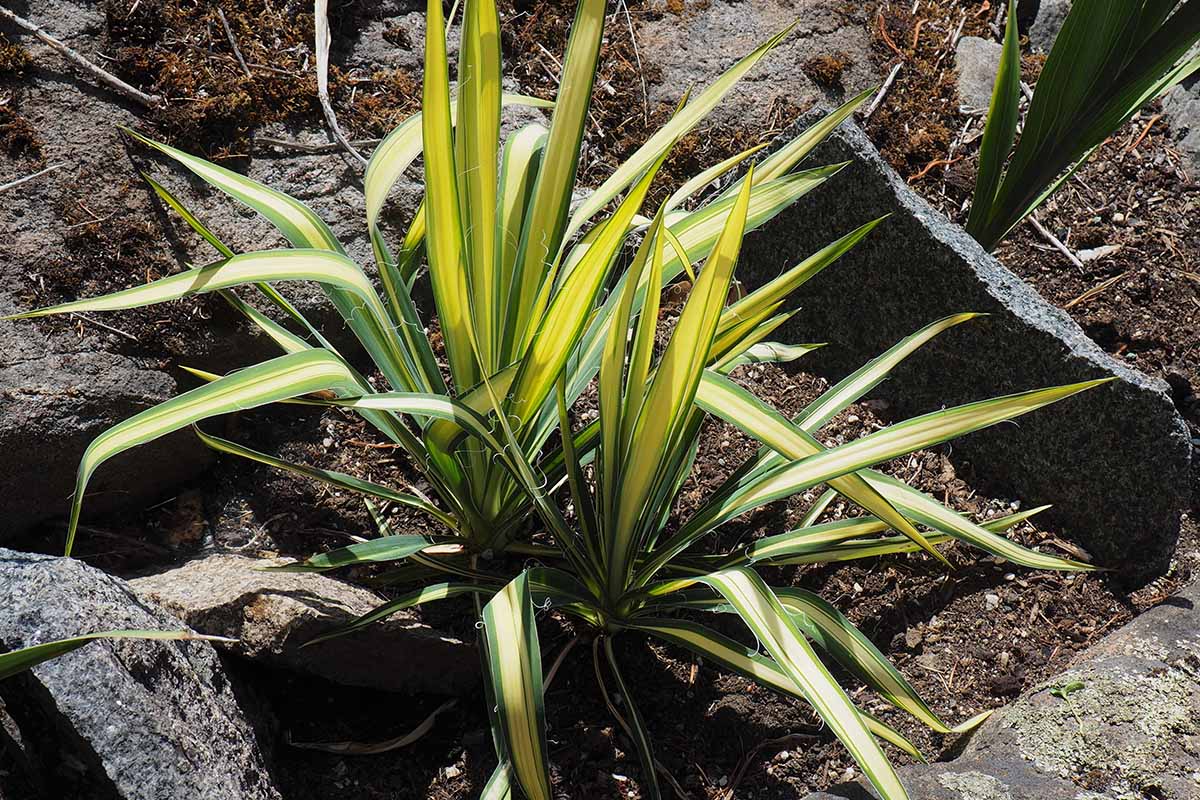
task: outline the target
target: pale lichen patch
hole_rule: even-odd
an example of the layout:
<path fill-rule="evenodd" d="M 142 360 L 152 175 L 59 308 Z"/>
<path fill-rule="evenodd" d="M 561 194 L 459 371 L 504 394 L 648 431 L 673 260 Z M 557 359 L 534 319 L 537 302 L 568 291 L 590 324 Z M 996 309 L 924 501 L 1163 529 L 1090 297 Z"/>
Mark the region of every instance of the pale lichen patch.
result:
<path fill-rule="evenodd" d="M 1013 796 L 1006 786 L 996 778 L 977 771 L 969 771 L 958 773 L 946 773 L 938 776 L 938 782 L 947 789 L 958 792 L 962 800 L 1014 800 Z"/>

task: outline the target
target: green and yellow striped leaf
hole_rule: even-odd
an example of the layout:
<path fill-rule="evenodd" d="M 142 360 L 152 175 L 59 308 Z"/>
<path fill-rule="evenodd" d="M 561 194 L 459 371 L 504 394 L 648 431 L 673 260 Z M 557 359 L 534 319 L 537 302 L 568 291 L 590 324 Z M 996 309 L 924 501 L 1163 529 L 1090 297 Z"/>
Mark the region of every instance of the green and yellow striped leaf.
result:
<path fill-rule="evenodd" d="M 237 640 L 222 637 L 199 634 L 189 630 L 168 631 L 154 630 L 113 630 L 93 633 L 71 638 L 31 646 L 0 654 L 0 681 L 29 669 L 39 664 L 64 655 L 96 640 L 103 639 L 126 638 L 160 640 L 197 640 L 230 643 Z"/>
<path fill-rule="evenodd" d="M 193 427 L 197 437 L 207 446 L 219 452 L 231 454 L 344 489 L 388 501 L 421 511 L 433 517 L 454 532 L 458 529 L 457 520 L 422 498 L 395 490 L 389 487 L 368 481 L 343 473 L 290 462 L 203 432 L 199 427 Z"/>
<path fill-rule="evenodd" d="M 371 563 L 382 563 L 402 560 L 427 548 L 434 546 L 436 542 L 424 536 L 412 534 L 399 534 L 376 538 L 312 556 L 304 561 L 291 564 L 264 567 L 264 571 L 298 573 L 315 573 L 328 571 L 343 567 Z"/>
<path fill-rule="evenodd" d="M 441 0 L 427 0 L 426 29 L 432 33 L 425 37 L 424 71 L 421 121 L 424 171 L 426 191 L 425 202 L 427 221 L 426 247 L 432 288 L 454 385 L 459 391 L 474 385 L 481 379 L 480 366 L 476 358 L 474 321 L 468 265 L 465 259 L 464 243 L 451 111 L 450 89 L 445 37 L 431 34 L 445 29 Z"/>
<path fill-rule="evenodd" d="M 781 414 L 723 375 L 707 369 L 702 379 L 695 401 L 701 408 L 733 425 L 767 445 L 790 460 L 799 460 L 825 451 L 824 446 L 809 434 L 791 423 Z M 924 550 L 948 566 L 948 562 L 906 518 L 860 476 L 851 474 L 829 480 L 830 487 L 862 506 L 909 538 Z"/>
<path fill-rule="evenodd" d="M 604 28 L 606 4 L 604 0 L 579 0 L 570 33 L 548 139 L 525 220 L 512 278 L 506 320 L 504 361 L 516 357 L 529 338 L 529 330 L 538 319 L 534 312 L 540 290 L 554 281 L 553 265 L 557 263 L 576 175 Z M 650 159 L 634 173 L 639 175 L 655 159 Z"/>
<path fill-rule="evenodd" d="M 907 800 L 908 795 L 891 765 L 855 707 L 818 657 L 777 597 L 755 572 L 746 568 L 708 574 L 701 579 L 725 597 L 786 675 L 797 687 L 856 760 L 870 782 L 885 800 Z"/>
<path fill-rule="evenodd" d="M 961 313 L 942 318 L 933 322 L 907 337 L 848 376 L 823 394 L 793 420 L 794 424 L 811 433 L 824 426 L 829 420 L 870 391 L 886 378 L 897 365 L 922 346 L 941 333 L 955 326 L 985 315 L 977 313 Z"/>
<path fill-rule="evenodd" d="M 655 133 L 579 206 L 572 218 L 567 237 L 579 230 L 613 198 L 629 185 L 680 138 L 693 128 L 727 95 L 729 91 L 777 45 L 790 34 L 796 23 L 792 23 L 740 60 L 705 89 L 697 94 L 672 117 L 670 121 Z"/>
<path fill-rule="evenodd" d="M 476 583 L 438 583 L 423 586 L 382 605 L 348 623 L 308 640 L 303 646 L 309 646 L 348 634 L 385 619 L 400 611 L 425 604 L 467 595 L 490 594 L 499 587 Z"/>
<path fill-rule="evenodd" d="M 904 710 L 938 733 L 961 733 L 971 729 L 985 718 L 987 714 L 973 718 L 957 727 L 947 726 L 928 706 L 915 689 L 866 636 L 859 630 L 836 608 L 814 593 L 798 588 L 776 588 L 774 593 L 802 632 L 810 638 L 818 647 L 856 675 L 894 705 Z"/>
<path fill-rule="evenodd" d="M 723 504 L 717 518 L 727 520 L 745 511 L 839 476 L 922 449 L 1030 412 L 1112 380 L 1101 379 L 1021 393 L 964 405 L 914 418 L 848 443 L 784 466 L 737 492 L 727 504 Z"/>
<path fill-rule="evenodd" d="M 546 742 L 541 655 L 528 579 L 523 572 L 494 595 L 483 609 L 483 618 L 488 670 L 496 707 L 496 716 L 517 782 L 529 800 L 552 800 Z"/>
<path fill-rule="evenodd" d="M 88 446 L 79 464 L 67 535 L 66 554 L 71 552 L 87 485 L 92 474 L 103 462 L 120 453 L 212 416 L 251 408 L 314 392 L 327 390 L 364 391 L 349 367 L 339 358 L 323 350 L 314 349 L 279 357 L 216 380 L 163 402 L 112 427 L 101 434 Z"/>
<path fill-rule="evenodd" d="M 692 406 L 709 353 L 741 246 L 750 194 L 748 185 L 738 196 L 721 237 L 714 247 L 684 308 L 651 380 L 630 437 L 629 458 L 622 475 L 608 559 L 609 584 L 624 587 L 641 524 L 658 522 L 646 518 L 647 503 L 663 476 L 663 459 L 674 452 L 676 441 L 692 411 Z"/>

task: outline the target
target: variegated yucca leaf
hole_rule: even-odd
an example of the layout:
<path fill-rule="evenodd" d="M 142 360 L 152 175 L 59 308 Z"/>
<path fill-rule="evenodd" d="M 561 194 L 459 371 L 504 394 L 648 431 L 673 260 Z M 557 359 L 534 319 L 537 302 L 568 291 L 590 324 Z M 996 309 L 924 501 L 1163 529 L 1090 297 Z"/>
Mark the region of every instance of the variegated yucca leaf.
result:
<path fill-rule="evenodd" d="M 487 667 L 496 706 L 497 738 L 502 743 L 518 783 L 529 800 L 552 800 L 548 769 L 540 647 L 527 575 L 522 573 L 494 595 L 483 610 Z"/>
<path fill-rule="evenodd" d="M 676 555 L 713 528 L 749 510 L 830 480 L 923 448 L 931 446 L 1032 411 L 1112 380 L 1100 379 L 1022 393 L 968 404 L 914 418 L 839 446 L 778 467 L 743 484 L 728 486 L 686 523 L 682 529 L 663 545 L 641 570 L 640 580 L 645 581 Z"/>
<path fill-rule="evenodd" d="M 800 460 L 827 450 L 816 439 L 788 421 L 785 417 L 727 378 L 712 371 L 707 371 L 702 380 L 696 401 L 700 407 L 734 425 L 791 460 Z M 829 480 L 830 487 L 863 507 L 898 530 L 932 556 L 948 565 L 944 557 L 930 545 L 911 523 L 859 475 L 851 474 Z"/>
<path fill-rule="evenodd" d="M 157 630 L 112 630 L 99 632 L 22 648 L 8 652 L 0 653 L 0 680 L 13 676 L 40 664 L 66 654 L 96 640 L 125 638 L 161 640 L 195 640 L 228 643 L 237 641 L 226 637 L 204 635 L 188 630 L 169 631 Z"/>
<path fill-rule="evenodd" d="M 336 487 L 378 498 L 421 511 L 435 518 L 453 532 L 457 530 L 457 522 L 455 518 L 430 503 L 427 499 L 395 490 L 390 487 L 368 481 L 343 473 L 290 462 L 205 433 L 197 427 L 194 432 L 203 443 L 217 451 L 237 456 L 329 484 Z"/>
<path fill-rule="evenodd" d="M 87 485 L 93 472 L 106 460 L 124 451 L 210 417 L 251 408 L 314 392 L 333 390 L 352 392 L 364 389 L 348 366 L 339 358 L 323 350 L 313 349 L 276 358 L 198 387 L 146 410 L 106 430 L 88 446 L 79 465 L 67 536 L 66 555 L 71 552 Z"/>
<path fill-rule="evenodd" d="M 727 599 L 775 662 L 848 749 L 875 788 L 885 800 L 907 800 L 908 795 L 891 765 L 855 707 L 818 657 L 777 597 L 755 572 L 744 568 L 710 573 L 702 579 Z"/>

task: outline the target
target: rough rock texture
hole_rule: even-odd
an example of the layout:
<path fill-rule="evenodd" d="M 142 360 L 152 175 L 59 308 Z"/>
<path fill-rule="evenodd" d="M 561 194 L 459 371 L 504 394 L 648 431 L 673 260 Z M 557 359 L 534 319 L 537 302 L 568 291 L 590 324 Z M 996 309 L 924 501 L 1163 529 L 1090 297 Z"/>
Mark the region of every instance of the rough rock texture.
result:
<path fill-rule="evenodd" d="M 1190 173 L 1194 176 L 1200 176 L 1200 75 L 1193 75 L 1190 79 L 1172 89 L 1163 99 L 1163 110 L 1173 130 L 1178 137 L 1177 148 L 1191 159 Z"/>
<path fill-rule="evenodd" d="M 1029 30 L 1030 43 L 1035 50 L 1048 53 L 1071 8 L 1071 0 L 1039 0 L 1036 16 Z"/>
<path fill-rule="evenodd" d="M 988 311 L 992 316 L 956 327 L 907 361 L 876 392 L 893 405 L 900 417 L 1011 392 L 1105 376 L 1117 377 L 1117 382 L 955 442 L 953 456 L 974 466 L 977 485 L 992 485 L 1029 503 L 1053 503 L 1055 519 L 1102 564 L 1119 569 L 1122 580 L 1136 583 L 1167 568 L 1188 498 L 1189 438 L 1165 385 L 1108 357 L 1064 312 L 1051 306 L 903 183 L 857 127 L 845 126 L 816 153 L 811 164 L 852 161 L 847 168 L 746 240 L 738 275 L 754 287 L 858 225 L 886 214 L 892 215 L 854 249 L 796 293 L 789 302 L 803 309 L 780 334 L 791 341 L 833 343 L 806 357 L 805 366 L 838 380 L 931 320 L 962 311 Z"/>
<path fill-rule="evenodd" d="M 664 103 L 673 107 L 687 87 L 699 90 L 776 33 L 798 20 L 796 30 L 755 68 L 711 115 L 706 125 L 732 122 L 749 133 L 765 132 L 782 120 L 790 119 L 795 108 L 805 108 L 825 95 L 837 100 L 864 90 L 880 80 L 872 63 L 864 11 L 855 5 L 828 0 L 799 3 L 789 0 L 763 0 L 751 4 L 729 0 L 684 4 L 680 12 L 672 12 L 666 0 L 656 0 L 637 25 L 637 42 L 642 62 L 661 71 L 659 80 L 649 87 L 650 109 Z M 813 69 L 812 57 L 844 55 L 844 68 L 836 80 L 820 85 L 809 73 L 819 75 L 826 70 Z"/>
<path fill-rule="evenodd" d="M 130 581 L 136 593 L 165 607 L 198 631 L 239 639 L 232 651 L 245 657 L 314 674 L 336 682 L 388 691 L 454 693 L 472 688 L 479 680 L 479 660 L 475 649 L 461 640 L 443 635 L 419 621 L 414 611 L 401 612 L 358 633 L 300 649 L 308 639 L 379 607 L 385 600 L 372 592 L 322 575 L 263 572 L 259 568 L 271 562 L 234 555 L 219 554 L 197 559 L 175 569 Z"/>
<path fill-rule="evenodd" d="M 952 762 L 906 768 L 901 774 L 913 797 L 931 800 L 1139 800 L 1192 800 L 1200 795 L 1200 608 L 1200 582 L 1144 614 L 1082 654 L 1074 667 L 1035 688 L 1033 692 L 997 713 L 983 724 L 959 757 Z M 861 786 L 844 786 L 811 796 L 807 800 L 858 799 L 873 797 Z"/>
<path fill-rule="evenodd" d="M 994 82 L 1003 48 L 999 42 L 968 36 L 961 39 L 956 49 L 956 67 L 958 75 L 958 91 L 962 106 L 973 111 L 986 111 L 989 106 Z"/>
<path fill-rule="evenodd" d="M 0 697 L 18 728 L 29 772 L 46 796 L 131 800 L 193 797 L 211 800 L 275 800 L 279 796 L 268 774 L 263 754 L 214 650 L 207 642 L 98 641 L 0 683 Z M 130 628 L 178 629 L 181 623 L 157 607 L 140 601 L 128 585 L 73 560 L 0 550 L 0 648 L 14 649 L 92 631 Z"/>

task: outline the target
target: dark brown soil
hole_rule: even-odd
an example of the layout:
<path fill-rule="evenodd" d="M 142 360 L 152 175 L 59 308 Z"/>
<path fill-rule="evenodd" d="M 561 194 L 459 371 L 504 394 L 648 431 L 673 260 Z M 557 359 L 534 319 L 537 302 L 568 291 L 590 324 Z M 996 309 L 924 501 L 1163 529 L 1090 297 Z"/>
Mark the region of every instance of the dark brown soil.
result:
<path fill-rule="evenodd" d="M 1074 655 L 1186 582 L 1196 568 L 1196 538 L 1190 526 L 1180 545 L 1181 559 L 1171 574 L 1132 595 L 1124 595 L 1101 574 L 1069 576 L 1019 569 L 955 544 L 946 551 L 956 569 L 949 573 L 922 554 L 837 566 L 769 569 L 766 578 L 775 585 L 799 585 L 818 592 L 841 608 L 888 654 L 937 711 L 953 723 L 996 706 L 1066 666 Z M 636 698 L 654 735 L 657 756 L 692 797 L 723 799 L 741 772 L 739 796 L 788 799 L 845 779 L 854 766 L 842 747 L 823 730 L 809 709 L 703 663 L 676 649 L 625 634 L 619 648 L 623 665 L 635 678 Z M 278 720 L 275 758 L 288 800 L 317 800 L 351 788 L 361 797 L 465 798 L 479 792 L 493 764 L 483 697 L 465 697 L 408 751 L 370 757 L 349 757 L 289 748 L 281 737 L 290 734 L 295 741 L 383 740 L 415 727 L 441 701 L 435 698 L 391 698 L 288 675 L 264 676 L 248 670 Z M 370 535 L 359 498 L 233 460 L 200 483 L 153 510 L 96 523 L 79 538 L 80 556 L 117 572 L 142 569 L 213 546 L 254 554 L 305 555 L 347 543 L 348 534 Z M 637 755 L 611 718 L 596 687 L 587 630 L 569 655 L 546 699 L 551 747 L 559 795 L 572 798 L 639 797 Z M 279 409 L 238 415 L 216 432 L 284 456 L 403 486 L 412 477 L 363 423 L 340 413 Z M 979 519 L 1011 513 L 1016 503 L 980 496 L 957 473 L 942 448 L 895 461 L 885 469 Z M 698 505 L 753 447 L 751 442 L 730 427 L 712 422 L 705 429 L 694 478 L 679 497 L 679 515 Z M 734 377 L 786 413 L 795 413 L 827 386 L 820 378 L 760 365 L 737 372 Z M 819 492 L 813 491 L 736 520 L 710 546 L 724 549 L 792 526 Z M 852 407 L 829 424 L 821 438 L 830 445 L 856 438 L 889 422 L 887 407 L 874 403 Z M 931 759 L 953 751 L 959 737 L 934 736 L 865 692 L 855 692 L 858 701 L 912 737 Z M 570 623 L 543 614 L 541 634 L 546 665 L 577 633 Z M 1014 532 L 1018 541 L 1053 553 L 1079 555 L 1034 521 Z M 472 635 L 469 603 L 430 608 L 431 620 L 463 635 Z M 705 619 L 732 636 L 746 637 L 733 618 Z M 429 529 L 425 521 L 410 515 L 397 523 L 412 529 Z M 832 516 L 859 513 L 839 504 L 830 510 Z"/>

